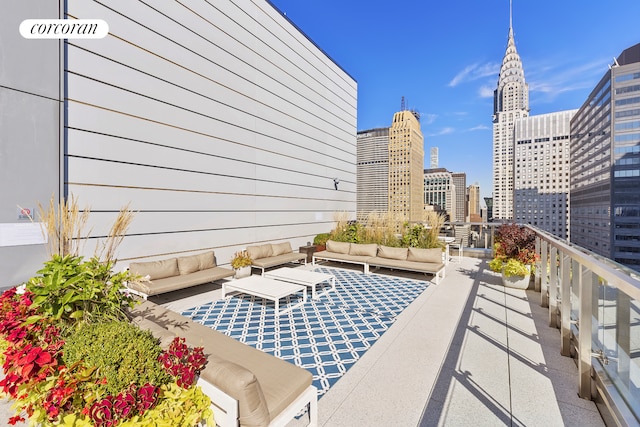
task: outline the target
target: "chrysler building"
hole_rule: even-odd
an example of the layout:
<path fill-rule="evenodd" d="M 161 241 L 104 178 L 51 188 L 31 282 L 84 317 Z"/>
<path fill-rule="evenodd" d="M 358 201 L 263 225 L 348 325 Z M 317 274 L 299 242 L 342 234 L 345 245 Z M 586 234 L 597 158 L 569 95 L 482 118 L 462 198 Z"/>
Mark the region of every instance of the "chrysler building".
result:
<path fill-rule="evenodd" d="M 528 85 L 525 80 L 521 59 L 517 52 L 513 33 L 512 18 L 512 7 L 510 7 L 510 23 L 507 48 L 502 63 L 499 75 L 497 88 L 494 92 L 493 135 L 493 218 L 497 220 L 513 220 L 514 178 L 514 122 L 520 118 L 527 117 L 529 113 L 529 100 Z"/>

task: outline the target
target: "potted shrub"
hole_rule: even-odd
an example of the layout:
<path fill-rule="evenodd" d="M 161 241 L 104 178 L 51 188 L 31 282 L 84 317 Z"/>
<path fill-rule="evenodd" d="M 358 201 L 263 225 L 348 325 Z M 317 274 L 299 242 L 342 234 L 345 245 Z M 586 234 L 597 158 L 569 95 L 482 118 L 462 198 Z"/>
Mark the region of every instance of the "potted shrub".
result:
<path fill-rule="evenodd" d="M 236 251 L 231 261 L 231 265 L 235 272 L 235 277 L 236 279 L 247 277 L 251 275 L 251 266 L 253 261 L 248 254 L 246 250 Z"/>
<path fill-rule="evenodd" d="M 320 233 L 314 237 L 313 243 L 316 247 L 316 251 L 318 252 L 326 250 L 326 243 L 330 238 L 330 233 Z"/>
<path fill-rule="evenodd" d="M 210 400 L 195 383 L 198 374 L 206 362 L 202 348 L 187 348 L 182 338 L 176 337 L 168 349 L 163 350 L 151 334 L 130 323 L 124 309 L 134 302 L 124 291 L 124 281 L 133 279 L 129 272 L 112 273 L 111 264 L 99 262 L 95 257 L 88 261 L 73 255 L 55 255 L 36 276 L 22 286 L 5 291 L 0 297 L 0 357 L 5 377 L 0 382 L 0 391 L 11 398 L 16 415 L 3 421 L 12 424 L 29 419 L 30 424 L 42 427 L 60 425 L 71 427 L 141 427 L 151 425 L 174 425 L 179 426 L 214 425 Z"/>
<path fill-rule="evenodd" d="M 495 237 L 494 252 L 494 257 L 489 264 L 491 270 L 502 274 L 504 286 L 526 289 L 529 285 L 531 273 L 537 259 L 537 255 L 535 251 L 535 232 L 528 228 L 515 224 L 503 224 L 497 228 Z"/>

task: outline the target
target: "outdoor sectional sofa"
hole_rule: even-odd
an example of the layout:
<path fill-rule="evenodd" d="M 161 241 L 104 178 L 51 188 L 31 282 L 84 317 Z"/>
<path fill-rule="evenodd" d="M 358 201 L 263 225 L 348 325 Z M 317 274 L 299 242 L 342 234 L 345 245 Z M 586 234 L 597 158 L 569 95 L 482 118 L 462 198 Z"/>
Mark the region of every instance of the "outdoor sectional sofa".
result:
<path fill-rule="evenodd" d="M 145 301 L 130 310 L 129 315 L 140 328 L 148 330 L 160 341 L 161 345 L 168 345 L 175 336 L 183 337 L 188 345 L 204 347 L 204 352 L 208 360 L 207 364 L 199 376 L 198 383 L 206 394 L 211 397 L 216 424 L 221 427 L 236 426 L 257 427 L 266 426 L 284 426 L 292 420 L 304 409 L 308 410 L 309 426 L 317 426 L 317 390 L 312 384 L 312 374 L 305 369 L 244 344 L 215 330 L 195 322 L 150 301 Z"/>
<path fill-rule="evenodd" d="M 307 255 L 304 253 L 293 252 L 290 242 L 282 242 L 284 243 L 271 244 L 269 243 L 261 245 L 249 246 L 245 249 L 252 260 L 252 267 L 259 268 L 261 269 L 263 275 L 264 275 L 265 269 L 276 266 L 286 264 L 290 262 L 300 262 L 305 259 L 305 265 Z"/>
<path fill-rule="evenodd" d="M 435 284 L 439 284 L 439 279 L 445 277 L 445 265 L 443 261 L 441 248 L 402 248 L 373 244 L 361 244 L 328 240 L 326 244 L 326 250 L 312 254 L 314 266 L 317 259 L 332 261 L 360 264 L 364 266 L 364 273 L 369 274 L 370 266 L 419 272 L 434 275 Z"/>
<path fill-rule="evenodd" d="M 157 261 L 130 263 L 128 269 L 134 274 L 142 276 L 143 280 L 128 283 L 127 286 L 130 290 L 146 299 L 147 297 L 211 282 L 235 275 L 234 270 L 217 266 L 214 250 L 195 255 L 173 258 Z"/>

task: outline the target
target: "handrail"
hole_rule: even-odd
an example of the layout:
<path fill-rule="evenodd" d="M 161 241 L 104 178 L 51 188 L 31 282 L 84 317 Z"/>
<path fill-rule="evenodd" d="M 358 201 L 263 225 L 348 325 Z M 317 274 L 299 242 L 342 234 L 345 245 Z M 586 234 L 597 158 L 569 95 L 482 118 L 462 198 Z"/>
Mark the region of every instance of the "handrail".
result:
<path fill-rule="evenodd" d="M 640 304 L 640 273 L 530 225 L 523 225 L 536 233 L 536 251 L 540 260 L 539 266 L 555 265 L 555 268 L 538 268 L 536 274 L 536 291 L 541 293 L 540 304 L 549 309 L 549 326 L 560 329 L 560 354 L 575 357 L 578 370 L 578 393 L 582 398 L 605 402 L 597 408 L 617 425 L 631 425 L 640 426 L 640 398 L 631 391 L 640 386 L 630 374 L 640 358 L 632 344 L 631 337 L 637 336 L 640 325 L 632 324 L 631 319 L 634 305 Z M 468 223 L 452 222 L 446 223 L 450 231 L 456 232 L 462 227 L 465 234 L 469 229 L 480 233 L 481 238 L 475 242 L 492 249 L 495 228 L 502 223 Z M 616 360 L 609 364 L 609 360 Z"/>
<path fill-rule="evenodd" d="M 607 280 L 608 284 L 617 288 L 624 292 L 633 299 L 640 300 L 640 280 L 634 278 L 623 271 L 627 268 L 621 265 L 613 266 L 608 264 L 615 262 L 609 259 L 607 262 L 597 259 L 598 255 L 589 252 L 585 249 L 563 242 L 556 237 L 529 225 L 524 225 L 528 228 L 532 230 L 542 239 L 546 241 L 570 256 L 584 266 L 602 278 Z"/>

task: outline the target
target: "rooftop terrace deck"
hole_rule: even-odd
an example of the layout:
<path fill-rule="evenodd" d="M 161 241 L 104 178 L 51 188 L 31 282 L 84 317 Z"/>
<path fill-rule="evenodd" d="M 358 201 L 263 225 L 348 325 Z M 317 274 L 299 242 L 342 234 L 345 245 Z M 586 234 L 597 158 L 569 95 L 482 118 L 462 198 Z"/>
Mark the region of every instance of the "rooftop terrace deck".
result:
<path fill-rule="evenodd" d="M 604 426 L 594 402 L 578 398 L 577 369 L 573 360 L 560 355 L 560 334 L 557 329 L 549 327 L 547 309 L 540 307 L 540 293 L 504 288 L 499 277 L 488 269 L 486 260 L 463 257 L 461 261 L 447 265 L 447 277 L 438 285 L 432 284 L 397 318 L 395 323 L 355 365 L 319 401 L 319 420 L 321 426 L 365 426 L 369 425 L 400 426 L 470 425 L 479 426 L 511 425 L 518 426 Z M 159 297 L 155 300 L 177 312 L 204 301 L 219 298 L 221 291 L 217 289 L 203 294 L 192 291 Z M 410 278 L 423 279 L 421 275 L 393 272 Z M 6 420 L 6 405 L 0 408 L 0 419 Z"/>
<path fill-rule="evenodd" d="M 446 278 L 438 285 L 433 284 L 400 315 L 394 324 L 376 343 L 319 401 L 319 419 L 322 426 L 353 426 L 376 425 L 399 426 L 465 425 L 566 426 L 604 426 L 594 402 L 578 398 L 577 369 L 573 360 L 560 355 L 560 330 L 548 326 L 548 309 L 540 307 L 540 293 L 504 288 L 500 283 L 500 277 L 488 269 L 486 260 L 464 257 L 460 262 L 449 263 Z M 202 294 L 171 301 L 159 301 L 178 312 L 204 300 Z M 423 275 L 379 270 L 381 272 L 424 280 Z M 210 297 L 215 299 L 217 291 L 212 291 Z M 347 264 L 333 264 L 348 269 Z"/>

